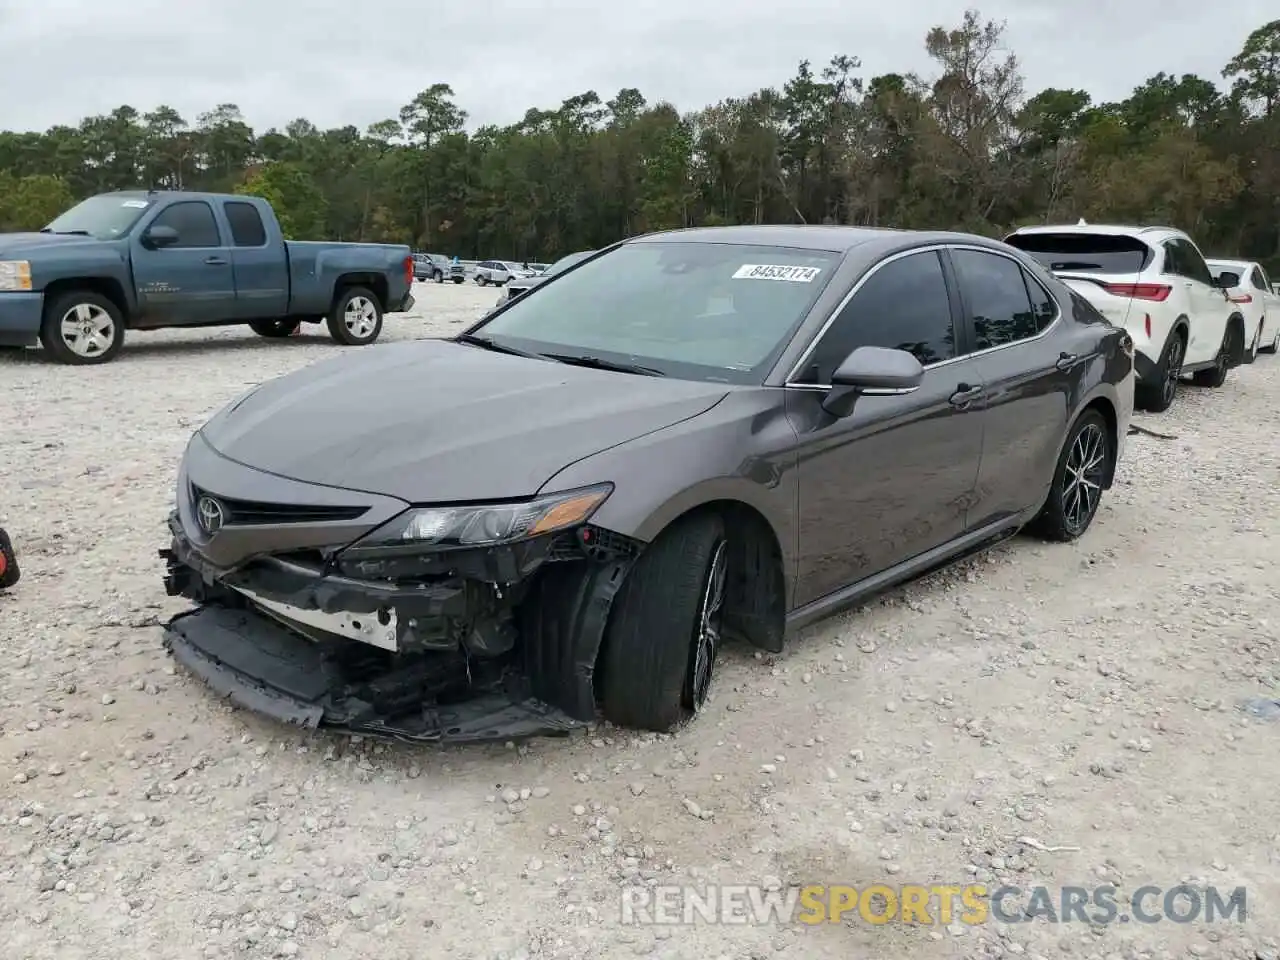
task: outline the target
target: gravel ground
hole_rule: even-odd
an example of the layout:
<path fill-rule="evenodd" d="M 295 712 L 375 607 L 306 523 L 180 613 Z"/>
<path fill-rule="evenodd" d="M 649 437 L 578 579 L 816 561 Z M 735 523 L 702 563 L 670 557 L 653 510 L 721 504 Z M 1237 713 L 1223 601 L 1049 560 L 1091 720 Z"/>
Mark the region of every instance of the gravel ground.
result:
<path fill-rule="evenodd" d="M 730 650 L 708 710 L 689 730 L 668 738 L 601 729 L 579 739 L 467 749 L 416 748 L 301 733 L 226 707 L 171 666 L 156 624 L 181 607 L 163 595 L 159 549 L 177 461 L 193 428 L 249 385 L 341 350 L 319 332 L 277 343 L 234 329 L 135 335 L 115 363 L 91 370 L 51 365 L 35 353 L 0 356 L 0 522 L 14 534 L 25 579 L 0 602 L 8 665 L 0 674 L 0 935 L 5 958 L 173 957 L 618 958 L 1082 957 L 1276 957 L 1280 902 L 1276 721 L 1241 710 L 1242 699 L 1277 694 L 1276 560 L 1280 559 L 1279 450 L 1271 427 L 1280 404 L 1280 360 L 1263 356 L 1217 391 L 1186 389 L 1171 414 L 1136 421 L 1171 437 L 1131 436 L 1117 485 L 1082 543 L 1050 547 L 1025 538 L 812 629 L 778 658 Z M 623 883 L 965 883 L 1020 885 L 1247 885 L 1248 923 L 937 925 L 621 926 L 618 894 Z M 477 315 L 496 295 L 470 285 L 419 285 L 417 314 L 388 318 L 384 341 L 440 334 Z"/>

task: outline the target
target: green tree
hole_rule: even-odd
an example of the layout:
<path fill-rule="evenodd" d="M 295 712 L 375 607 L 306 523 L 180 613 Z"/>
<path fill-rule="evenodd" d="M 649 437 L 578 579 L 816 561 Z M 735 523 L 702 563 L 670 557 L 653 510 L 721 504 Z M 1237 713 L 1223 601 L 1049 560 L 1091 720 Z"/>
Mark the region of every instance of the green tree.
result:
<path fill-rule="evenodd" d="M 322 239 L 324 235 L 327 212 L 326 198 L 306 169 L 299 164 L 287 162 L 267 163 L 255 170 L 240 184 L 236 186 L 234 193 L 259 197 L 269 202 L 274 209 L 286 238 L 296 240 Z"/>

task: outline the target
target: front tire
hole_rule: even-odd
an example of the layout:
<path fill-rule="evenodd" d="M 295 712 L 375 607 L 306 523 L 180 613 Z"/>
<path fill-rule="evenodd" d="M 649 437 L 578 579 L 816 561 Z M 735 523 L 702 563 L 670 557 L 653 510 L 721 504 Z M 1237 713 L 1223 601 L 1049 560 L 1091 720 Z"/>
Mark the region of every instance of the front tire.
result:
<path fill-rule="evenodd" d="M 1263 333 L 1263 323 L 1261 320 L 1253 335 L 1251 344 L 1245 352 L 1242 360 L 1242 364 L 1250 364 L 1254 363 L 1260 350 L 1260 343 Z"/>
<path fill-rule="evenodd" d="M 1045 539 L 1058 542 L 1071 542 L 1086 533 L 1096 515 L 1104 484 L 1116 453 L 1107 420 L 1096 410 L 1087 410 L 1073 425 L 1058 461 L 1049 495 L 1040 513 L 1030 526 L 1033 532 Z"/>
<path fill-rule="evenodd" d="M 383 322 L 383 312 L 381 304 L 375 294 L 363 287 L 349 287 L 340 292 L 327 319 L 327 325 L 331 336 L 336 342 L 349 346 L 359 346 L 373 343 L 380 333 Z"/>
<path fill-rule="evenodd" d="M 1205 370 L 1198 371 L 1192 376 L 1192 381 L 1196 386 L 1214 389 L 1222 387 L 1226 380 L 1232 365 L 1231 360 L 1237 334 L 1235 323 L 1230 323 L 1224 333 L 1223 339 L 1212 368 Z"/>
<path fill-rule="evenodd" d="M 258 335 L 267 338 L 283 338 L 291 336 L 298 331 L 301 322 L 280 318 L 278 319 L 259 319 L 248 322 L 250 329 Z"/>
<path fill-rule="evenodd" d="M 124 341 L 125 329 L 122 312 L 116 304 L 100 294 L 86 290 L 71 290 L 54 297 L 46 304 L 40 332 L 41 343 L 56 362 L 69 365 L 94 365 L 109 362 L 120 350 Z"/>
<path fill-rule="evenodd" d="M 1272 341 L 1269 345 L 1259 348 L 1259 352 L 1274 354 L 1280 351 L 1280 323 L 1277 329 Z M 1264 324 L 1265 327 L 1265 319 Z"/>
<path fill-rule="evenodd" d="M 456 276 L 452 278 L 455 284 L 462 284 L 466 278 L 464 276 Z"/>
<path fill-rule="evenodd" d="M 661 732 L 670 731 L 696 714 L 704 705 L 713 680 L 715 662 L 723 632 L 723 609 L 726 592 L 728 555 L 726 530 L 720 516 L 709 513 L 687 517 L 666 530 L 644 551 L 628 575 L 613 605 L 600 664 L 600 699 L 604 716 L 615 725 Z"/>

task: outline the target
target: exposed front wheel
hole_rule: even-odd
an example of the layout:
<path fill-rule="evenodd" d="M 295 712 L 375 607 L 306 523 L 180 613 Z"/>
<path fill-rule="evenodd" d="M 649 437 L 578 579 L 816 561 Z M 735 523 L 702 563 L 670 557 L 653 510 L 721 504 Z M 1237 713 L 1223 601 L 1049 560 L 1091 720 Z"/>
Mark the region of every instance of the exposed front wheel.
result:
<path fill-rule="evenodd" d="M 1273 354 L 1280 352 L 1280 323 L 1278 323 L 1276 332 L 1273 336 L 1271 343 L 1267 345 L 1259 347 L 1259 352 L 1263 352 Z"/>
<path fill-rule="evenodd" d="M 727 536 L 722 518 L 712 513 L 686 517 L 667 529 L 642 553 L 615 599 L 601 657 L 599 694 L 605 718 L 621 726 L 665 732 L 694 716 L 707 701 L 721 640 L 728 571 Z"/>
<path fill-rule="evenodd" d="M 1257 355 L 1260 351 L 1260 345 L 1263 332 L 1263 323 L 1260 321 L 1244 354 L 1242 361 L 1243 364 L 1251 364 L 1255 362 Z"/>
<path fill-rule="evenodd" d="M 1178 332 L 1173 332 L 1170 336 L 1162 352 L 1151 380 L 1138 386 L 1136 399 L 1141 407 L 1151 412 L 1160 413 L 1166 411 L 1176 398 L 1185 350 L 1185 343 Z"/>
<path fill-rule="evenodd" d="M 327 325 L 332 338 L 342 344 L 352 346 L 369 344 L 376 340 L 382 328 L 383 312 L 378 298 L 368 289 L 360 287 L 349 287 L 340 292 L 327 319 Z"/>
<path fill-rule="evenodd" d="M 464 282 L 465 278 L 464 276 L 456 276 L 452 278 L 455 284 L 460 284 Z"/>
<path fill-rule="evenodd" d="M 40 334 L 41 344 L 57 362 L 72 365 L 90 365 L 104 363 L 112 359 L 123 345 L 125 330 L 121 310 L 111 301 L 98 293 L 87 291 L 68 291 L 53 298 L 46 303 Z"/>
<path fill-rule="evenodd" d="M 1057 465 L 1049 495 L 1040 513 L 1032 524 L 1033 531 L 1046 539 L 1062 542 L 1074 541 L 1087 530 L 1096 515 L 1104 485 L 1115 454 L 1109 428 L 1103 416 L 1097 410 L 1089 410 L 1078 419 L 1071 429 Z"/>
<path fill-rule="evenodd" d="M 260 336 L 268 338 L 282 338 L 290 336 L 297 332 L 301 322 L 282 318 L 280 319 L 261 319 L 250 321 L 249 326 L 251 330 Z"/>

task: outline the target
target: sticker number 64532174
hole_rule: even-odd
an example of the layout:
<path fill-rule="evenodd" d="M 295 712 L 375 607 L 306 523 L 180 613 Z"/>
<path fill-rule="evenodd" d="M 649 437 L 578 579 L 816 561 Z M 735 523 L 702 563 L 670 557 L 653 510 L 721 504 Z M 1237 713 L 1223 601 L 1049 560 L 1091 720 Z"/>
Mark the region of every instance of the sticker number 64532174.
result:
<path fill-rule="evenodd" d="M 821 268 L 814 267 L 760 264 L 743 264 L 733 275 L 733 279 L 753 279 L 808 283 L 813 281 L 821 272 Z"/>

